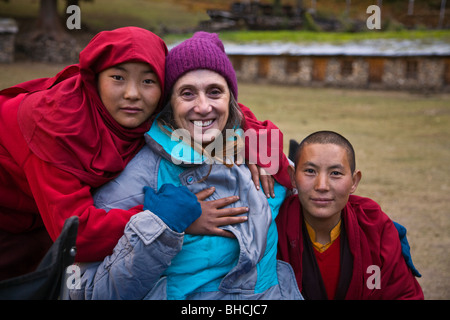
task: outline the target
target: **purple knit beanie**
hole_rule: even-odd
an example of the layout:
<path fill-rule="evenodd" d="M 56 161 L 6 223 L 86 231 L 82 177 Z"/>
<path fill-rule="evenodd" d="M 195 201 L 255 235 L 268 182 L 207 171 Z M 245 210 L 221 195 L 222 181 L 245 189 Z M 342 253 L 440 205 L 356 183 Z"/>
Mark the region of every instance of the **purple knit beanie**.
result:
<path fill-rule="evenodd" d="M 216 33 L 196 32 L 191 38 L 171 49 L 166 59 L 165 88 L 165 94 L 170 95 L 174 84 L 181 76 L 190 71 L 200 69 L 207 69 L 217 72 L 225 78 L 234 97 L 237 101 L 238 92 L 236 75 L 233 67 L 228 57 L 225 52 L 223 44 Z"/>

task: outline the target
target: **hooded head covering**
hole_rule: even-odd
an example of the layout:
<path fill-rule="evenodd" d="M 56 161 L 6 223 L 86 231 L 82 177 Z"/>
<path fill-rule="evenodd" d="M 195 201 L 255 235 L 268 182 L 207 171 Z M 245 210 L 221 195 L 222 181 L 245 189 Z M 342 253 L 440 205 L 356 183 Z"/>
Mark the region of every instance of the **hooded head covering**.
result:
<path fill-rule="evenodd" d="M 223 44 L 217 34 L 200 31 L 195 33 L 190 39 L 186 40 L 175 47 L 171 49 L 167 57 L 166 66 L 166 82 L 165 89 L 167 95 L 170 95 L 172 87 L 179 78 L 189 71 L 200 69 L 207 69 L 216 72 L 225 78 L 234 97 L 237 101 L 238 95 L 238 90 L 236 74 L 231 62 L 225 52 Z"/>
<path fill-rule="evenodd" d="M 148 63 L 158 77 L 163 92 L 165 60 L 167 49 L 164 41 L 150 31 L 135 27 L 126 27 L 110 31 L 99 32 L 80 54 L 78 64 L 67 67 L 54 77 L 29 81 L 4 90 L 0 94 L 9 95 L 16 95 L 20 93 L 28 93 L 20 104 L 18 112 L 18 123 L 25 139 L 32 152 L 41 159 L 75 175 L 82 181 L 94 187 L 101 185 L 114 177 L 123 170 L 126 165 L 144 144 L 143 134 L 149 130 L 151 123 L 147 121 L 137 128 L 131 129 L 123 127 L 114 120 L 101 101 L 97 88 L 97 73 L 115 65 L 127 62 L 141 62 Z M 159 109 L 163 103 L 161 98 Z"/>

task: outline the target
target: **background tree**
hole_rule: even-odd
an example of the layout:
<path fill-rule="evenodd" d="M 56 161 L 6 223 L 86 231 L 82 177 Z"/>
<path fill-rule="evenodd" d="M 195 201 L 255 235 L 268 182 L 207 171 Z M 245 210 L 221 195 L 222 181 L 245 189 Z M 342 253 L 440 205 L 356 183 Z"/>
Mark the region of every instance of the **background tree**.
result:
<path fill-rule="evenodd" d="M 65 26 L 64 26 L 61 18 L 58 13 L 58 5 L 57 0 L 40 0 L 39 15 L 38 13 L 37 25 L 36 29 L 31 33 L 31 40 L 37 40 L 45 36 L 49 38 L 57 41 L 61 41 L 68 37 Z"/>

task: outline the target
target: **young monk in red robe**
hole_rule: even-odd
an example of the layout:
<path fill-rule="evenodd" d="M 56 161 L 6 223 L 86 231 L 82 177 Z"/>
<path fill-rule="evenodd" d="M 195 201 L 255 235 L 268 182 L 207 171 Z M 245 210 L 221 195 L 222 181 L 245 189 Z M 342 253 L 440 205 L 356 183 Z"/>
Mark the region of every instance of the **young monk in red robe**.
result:
<path fill-rule="evenodd" d="M 292 183 L 296 186 L 298 193 L 287 198 L 284 202 L 276 221 L 279 235 L 279 258 L 290 263 L 294 270 L 299 288 L 305 299 L 346 299 L 350 300 L 371 299 L 424 299 L 420 286 L 403 258 L 399 234 L 393 223 L 374 200 L 353 195 L 361 178 L 361 172 L 355 169 L 355 154 L 353 148 L 347 139 L 336 133 L 327 131 L 310 134 L 299 146 L 295 158 L 295 169 L 290 168 Z"/>

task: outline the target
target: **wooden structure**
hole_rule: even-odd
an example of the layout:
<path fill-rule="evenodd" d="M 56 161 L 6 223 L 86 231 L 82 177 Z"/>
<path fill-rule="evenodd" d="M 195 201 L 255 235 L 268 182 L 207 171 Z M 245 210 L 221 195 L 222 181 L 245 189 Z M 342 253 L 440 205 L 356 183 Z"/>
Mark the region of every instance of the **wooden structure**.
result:
<path fill-rule="evenodd" d="M 412 47 L 405 51 L 397 49 L 382 50 L 365 50 L 357 46 L 350 50 L 346 48 L 333 48 L 321 46 L 298 51 L 294 45 L 284 49 L 277 46 L 268 47 L 260 46 L 226 46 L 226 51 L 236 70 L 237 76 L 240 81 L 258 81 L 282 84 L 309 86 L 322 86 L 379 89 L 412 90 L 450 92 L 450 45 L 439 44 L 439 46 L 416 50 Z"/>

